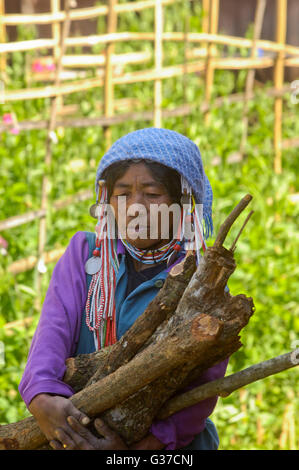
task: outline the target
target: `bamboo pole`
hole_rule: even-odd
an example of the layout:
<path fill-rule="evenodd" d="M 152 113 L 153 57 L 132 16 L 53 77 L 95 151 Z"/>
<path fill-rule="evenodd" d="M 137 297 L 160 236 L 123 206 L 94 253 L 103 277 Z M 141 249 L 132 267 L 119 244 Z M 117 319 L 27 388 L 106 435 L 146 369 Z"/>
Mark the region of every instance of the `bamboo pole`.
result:
<path fill-rule="evenodd" d="M 86 54 L 82 55 L 78 54 L 74 55 L 67 54 L 62 59 L 62 63 L 63 67 L 94 67 L 105 66 L 106 60 L 105 54 L 93 55 L 95 54 Z M 118 54 L 113 54 L 111 57 L 111 65 L 117 65 L 121 64 L 123 65 L 141 63 L 145 63 L 151 59 L 152 55 L 149 51 L 138 51 L 133 52 Z M 45 55 L 44 59 L 46 60 L 49 58 Z"/>
<path fill-rule="evenodd" d="M 205 74 L 205 101 L 209 104 L 211 97 L 213 84 L 215 67 L 214 63 L 215 47 L 213 43 L 209 43 L 207 50 L 207 54 Z M 209 31 L 210 33 L 215 35 L 217 34 L 219 17 L 219 0 L 211 0 L 210 12 Z M 209 119 L 209 113 L 206 113 L 205 118 L 205 122 L 207 123 Z"/>
<path fill-rule="evenodd" d="M 42 88 L 40 87 L 17 90 L 4 90 L 4 97 L 6 102 L 20 100 L 43 98 L 47 98 L 59 95 L 69 94 L 94 88 L 103 85 L 104 81 L 98 78 L 91 78 L 58 85 L 51 85 Z M 173 66 L 163 67 L 159 73 L 154 69 L 145 70 L 123 74 L 122 76 L 113 76 L 113 85 L 166 79 L 172 77 L 183 75 L 185 68 L 183 64 Z M 214 58 L 213 69 L 236 70 L 251 68 L 259 68 L 263 69 L 272 67 L 274 63 L 274 59 L 268 58 L 258 58 L 254 59 L 246 58 L 235 59 L 225 58 Z M 204 61 L 188 62 L 188 73 L 198 72 L 204 70 L 205 66 Z"/>
<path fill-rule="evenodd" d="M 46 143 L 45 166 L 45 173 L 43 177 L 42 185 L 41 208 L 47 215 L 48 202 L 49 180 L 48 173 L 52 158 L 53 135 L 56 127 L 56 123 L 58 104 L 58 98 L 57 96 L 52 100 L 50 118 Z M 42 275 L 45 266 L 44 255 L 44 251 L 46 243 L 46 215 L 40 219 L 39 230 L 37 277 L 37 288 L 36 290 L 38 294 L 36 301 L 36 306 L 38 310 L 40 308 Z M 68 36 L 70 28 L 70 22 L 69 13 L 71 0 L 66 0 L 65 7 L 66 19 L 64 23 L 61 38 L 61 45 L 56 67 L 56 76 L 55 85 L 59 87 L 59 78 L 62 66 L 62 57 L 65 51 L 65 38 Z"/>
<path fill-rule="evenodd" d="M 210 0 L 202 0 L 203 17 L 202 18 L 202 27 L 203 33 L 208 34 L 209 34 L 210 16 L 210 8 L 211 10 Z M 207 42 L 206 42 L 201 45 L 206 49 L 206 58 L 208 55 L 208 47 L 209 43 Z"/>
<path fill-rule="evenodd" d="M 244 103 L 242 121 L 242 134 L 240 146 L 240 153 L 243 159 L 247 140 L 248 132 L 248 109 L 249 97 L 252 92 L 254 86 L 255 72 L 254 68 L 248 71 L 246 79 Z M 263 22 L 266 5 L 266 0 L 258 0 L 257 2 L 255 14 L 253 36 L 253 46 L 251 50 L 251 57 L 253 60 L 256 56 L 257 50 L 257 41 L 260 37 L 262 29 Z"/>
<path fill-rule="evenodd" d="M 92 35 L 80 37 L 81 36 L 67 38 L 66 43 L 67 47 L 84 46 L 89 46 L 111 42 L 136 41 L 155 41 L 155 34 L 152 32 L 142 33 L 144 32 L 119 32 L 112 34 Z M 195 44 L 212 43 L 223 45 L 231 45 L 240 48 L 253 48 L 253 40 L 245 38 L 220 34 L 197 33 L 191 32 L 188 35 L 188 41 Z M 0 44 L 0 53 L 31 50 L 35 50 L 47 48 L 55 48 L 56 42 L 52 39 L 38 39 L 34 40 L 20 41 Z M 287 44 L 281 44 L 268 40 L 260 40 L 256 42 L 257 48 L 267 51 L 277 52 L 282 51 L 289 55 L 299 56 L 299 47 Z M 164 32 L 162 36 L 163 41 L 185 41 L 185 37 L 183 32 Z"/>
<path fill-rule="evenodd" d="M 46 209 L 40 209 L 35 211 L 31 211 L 20 215 L 13 216 L 4 220 L 0 220 L 0 231 L 8 230 L 27 223 L 32 222 L 32 221 L 46 216 Z M 72 196 L 53 202 L 52 206 L 54 210 L 58 211 L 67 207 L 72 204 L 84 201 L 92 198 L 92 190 L 82 190 Z"/>
<path fill-rule="evenodd" d="M 155 73 L 159 76 L 162 70 L 163 66 L 163 44 L 162 40 L 163 30 L 163 6 L 161 0 L 156 0 L 155 7 L 155 52 L 154 50 L 155 58 Z M 154 127 L 158 128 L 162 128 L 162 82 L 161 78 L 154 79 Z"/>
<path fill-rule="evenodd" d="M 54 51 L 54 62 L 56 67 L 58 66 L 58 62 L 61 54 L 61 27 L 60 22 L 56 21 L 55 21 L 51 24 L 52 36 L 54 41 L 56 45 L 55 44 Z M 61 4 L 60 0 L 51 0 L 51 11 L 53 15 L 54 15 L 60 12 L 61 7 L 60 2 Z M 57 113 L 59 113 L 63 105 L 63 96 L 61 95 L 57 97 Z M 62 72 L 62 67 L 61 70 Z"/>
<path fill-rule="evenodd" d="M 113 71 L 112 59 L 115 47 L 113 42 L 110 43 L 107 43 L 106 48 L 105 54 L 106 58 L 105 63 L 104 90 L 104 116 L 109 117 L 113 116 L 114 112 L 114 94 Z M 109 0 L 108 6 L 107 23 L 107 34 L 112 34 L 116 32 L 117 26 L 117 15 L 115 7 L 117 6 L 117 0 Z M 104 130 L 104 135 L 106 151 L 110 148 L 111 144 L 111 129 L 109 126 L 105 126 L 103 130 Z"/>
<path fill-rule="evenodd" d="M 275 173 L 280 174 L 282 171 L 282 151 L 281 147 L 282 139 L 282 123 L 283 101 L 281 97 L 276 97 L 274 104 L 274 149 L 275 153 L 274 162 L 274 169 Z M 287 0 L 276 0 L 276 41 L 280 44 L 285 44 L 286 38 L 287 16 Z M 274 85 L 276 89 L 280 89 L 283 85 L 284 79 L 284 59 L 285 55 L 284 51 L 280 51 L 277 55 L 274 70 Z"/>
<path fill-rule="evenodd" d="M 39 260 L 37 256 L 32 255 L 26 258 L 16 261 L 10 265 L 7 269 L 8 272 L 15 275 L 24 272 L 26 272 L 38 266 Z M 60 257 L 62 256 L 65 251 L 65 248 L 61 248 L 59 249 L 55 249 L 48 252 L 43 252 L 43 259 L 44 265 L 46 265 L 53 262 L 57 262 Z M 37 289 L 37 295 L 41 294 Z M 37 302 L 37 308 L 39 303 Z"/>
<path fill-rule="evenodd" d="M 58 13 L 47 13 L 27 15 L 17 14 L 9 14 L 5 16 L 4 21 L 5 26 L 6 25 L 35 24 L 51 24 L 53 21 L 64 22 L 66 18 L 65 12 L 61 11 Z M 73 10 L 70 14 L 70 21 L 91 19 L 107 15 L 108 8 L 105 4 L 101 6 L 97 6 Z M 136 1 L 117 5 L 116 10 L 116 14 L 127 12 L 135 12 L 150 8 L 155 8 L 155 0 L 145 0 L 141 1 Z M 161 0 L 164 5 L 167 5 L 176 3 L 180 0 Z"/>
<path fill-rule="evenodd" d="M 153 120 L 153 111 L 141 111 L 139 112 L 121 114 L 108 118 L 103 117 L 95 118 L 81 117 L 70 119 L 65 119 L 62 121 L 57 122 L 57 126 L 66 128 L 71 127 L 77 128 L 81 127 L 96 126 L 115 125 L 120 124 L 129 120 L 133 121 L 144 120 Z M 197 104 L 190 104 L 180 106 L 171 110 L 163 110 L 162 113 L 164 118 L 188 115 L 198 108 Z M 45 120 L 38 121 L 22 121 L 18 122 L 19 131 L 25 131 L 46 129 L 49 123 Z M 238 93 L 227 96 L 215 98 L 213 103 L 213 107 L 220 107 L 224 102 L 231 103 L 243 102 L 244 98 L 244 93 Z M 277 96 L 283 96 L 284 94 L 289 92 L 289 86 L 285 86 L 279 90 L 272 88 L 265 91 L 266 95 L 273 98 Z M 287 139 L 283 141 L 283 147 L 285 148 L 298 147 L 299 139 Z M 12 126 L 6 124 L 0 123 L 0 132 L 9 131 Z M 200 106 L 200 112 L 206 112 L 211 106 L 204 102 Z M 250 95 L 250 99 L 254 99 L 254 94 Z"/>
<path fill-rule="evenodd" d="M 4 21 L 3 22 L 5 15 L 5 0 L 0 0 L 0 43 L 5 43 L 6 41 L 6 27 Z M 5 76 L 6 66 L 6 55 L 4 54 L 0 56 L 0 70 L 2 78 Z"/>
<path fill-rule="evenodd" d="M 227 397 L 236 390 L 249 384 L 294 367 L 299 366 L 299 349 L 292 352 L 281 355 L 260 363 L 251 366 L 234 374 L 209 382 L 175 397 L 166 402 L 157 417 L 159 419 L 164 419 L 183 408 L 191 406 L 210 397 L 216 396 Z"/>

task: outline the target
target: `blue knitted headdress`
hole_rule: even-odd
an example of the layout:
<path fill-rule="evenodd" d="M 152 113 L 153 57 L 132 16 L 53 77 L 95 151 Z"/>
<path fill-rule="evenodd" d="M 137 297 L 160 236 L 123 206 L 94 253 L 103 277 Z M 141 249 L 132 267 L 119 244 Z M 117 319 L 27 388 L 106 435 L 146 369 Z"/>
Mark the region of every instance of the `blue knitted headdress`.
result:
<path fill-rule="evenodd" d="M 134 159 L 148 159 L 162 164 L 175 170 L 184 177 L 191 187 L 195 197 L 197 204 L 203 204 L 204 234 L 205 240 L 213 233 L 212 212 L 212 207 L 213 195 L 211 185 L 204 171 L 200 152 L 196 144 L 186 137 L 181 134 L 171 130 L 160 128 L 145 128 L 140 130 L 134 131 L 122 137 L 116 141 L 102 158 L 98 167 L 96 177 L 96 190 L 98 195 L 98 181 L 100 180 L 105 169 L 115 162 Z"/>

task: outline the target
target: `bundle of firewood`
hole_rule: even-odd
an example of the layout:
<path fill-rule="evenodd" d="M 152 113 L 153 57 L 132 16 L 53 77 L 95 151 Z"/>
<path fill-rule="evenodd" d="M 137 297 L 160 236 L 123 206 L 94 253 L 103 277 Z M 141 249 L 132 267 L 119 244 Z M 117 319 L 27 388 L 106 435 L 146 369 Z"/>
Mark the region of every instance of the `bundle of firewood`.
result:
<path fill-rule="evenodd" d="M 233 297 L 226 289 L 229 278 L 237 267 L 234 258 L 235 241 L 230 249 L 223 248 L 223 243 L 232 224 L 251 200 L 251 196 L 247 195 L 241 200 L 222 225 L 213 245 L 206 250 L 197 267 L 193 252 L 188 252 L 183 261 L 173 267 L 160 291 L 143 313 L 121 339 L 114 345 L 91 354 L 81 355 L 67 360 L 67 369 L 64 379 L 77 392 L 70 398 L 74 405 L 91 417 L 101 416 L 110 427 L 120 434 L 128 445 L 138 441 L 147 434 L 153 420 L 159 416 L 167 402 L 182 389 L 191 383 L 207 369 L 227 358 L 241 347 L 239 333 L 248 322 L 254 310 L 253 300 L 242 294 Z M 0 427 L 0 448 L 37 449 L 47 441 L 32 416 L 20 422 Z"/>

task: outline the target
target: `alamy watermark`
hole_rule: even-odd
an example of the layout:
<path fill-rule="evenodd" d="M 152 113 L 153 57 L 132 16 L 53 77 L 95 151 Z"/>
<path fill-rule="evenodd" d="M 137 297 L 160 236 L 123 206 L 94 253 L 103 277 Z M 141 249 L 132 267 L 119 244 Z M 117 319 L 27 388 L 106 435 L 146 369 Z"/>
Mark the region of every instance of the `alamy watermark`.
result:
<path fill-rule="evenodd" d="M 294 80 L 290 85 L 292 90 L 293 90 L 291 93 L 291 103 L 294 104 L 298 104 L 299 102 L 299 80 Z"/>
<path fill-rule="evenodd" d="M 293 352 L 292 350 L 291 356 L 290 356 L 292 364 L 296 365 L 299 364 L 299 340 L 293 340 L 291 344 L 291 348 L 295 350 Z"/>
<path fill-rule="evenodd" d="M 0 367 L 4 365 L 5 363 L 5 345 L 3 341 L 0 341 Z"/>
<path fill-rule="evenodd" d="M 191 242 L 195 240 L 195 229 L 190 212 L 190 205 L 188 204 L 182 206 L 176 203 L 169 205 L 165 204 L 150 204 L 148 208 L 143 205 L 138 203 L 127 205 L 126 200 L 126 196 L 118 196 L 117 215 L 113 206 L 108 203 L 98 205 L 95 214 L 98 219 L 98 235 L 101 240 L 107 236 L 111 239 L 117 239 L 119 234 L 124 239 L 128 238 L 132 240 L 140 239 L 145 240 L 173 239 L 177 237 L 178 231 L 183 229 L 185 239 Z M 203 204 L 195 204 L 192 210 L 196 211 L 199 221 L 202 219 L 203 211 Z M 182 207 L 185 216 L 182 221 Z M 117 219 L 117 230 L 115 222 Z"/>

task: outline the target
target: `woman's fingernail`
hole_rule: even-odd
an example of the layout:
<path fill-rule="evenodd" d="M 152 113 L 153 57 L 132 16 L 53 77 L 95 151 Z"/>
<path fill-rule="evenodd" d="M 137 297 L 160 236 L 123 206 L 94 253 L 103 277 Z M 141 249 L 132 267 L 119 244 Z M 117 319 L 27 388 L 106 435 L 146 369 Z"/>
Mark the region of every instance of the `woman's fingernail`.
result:
<path fill-rule="evenodd" d="M 90 419 L 87 417 L 83 417 L 81 421 L 82 424 L 84 425 L 88 425 L 90 423 Z"/>

